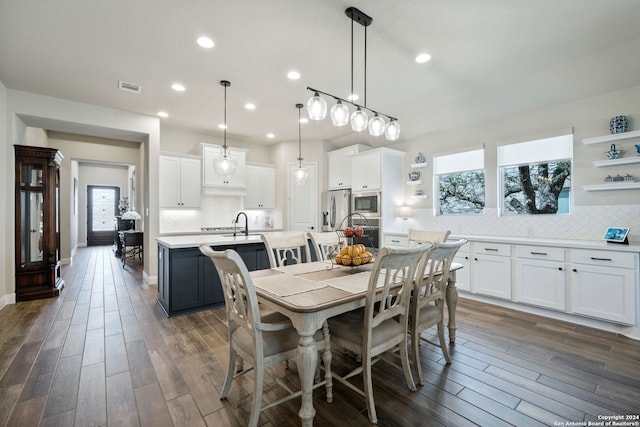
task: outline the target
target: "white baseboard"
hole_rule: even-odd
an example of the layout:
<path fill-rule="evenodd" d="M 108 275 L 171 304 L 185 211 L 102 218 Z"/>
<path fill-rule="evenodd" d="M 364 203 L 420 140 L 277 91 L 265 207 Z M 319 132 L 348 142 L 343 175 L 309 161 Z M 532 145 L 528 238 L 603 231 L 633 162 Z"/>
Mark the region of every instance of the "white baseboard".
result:
<path fill-rule="evenodd" d="M 147 273 L 143 271 L 143 280 L 146 284 L 151 285 L 157 285 L 158 283 L 158 277 L 157 275 L 151 276 L 147 275 Z"/>
<path fill-rule="evenodd" d="M 16 297 L 15 293 L 11 293 L 3 296 L 4 297 L 0 297 L 0 310 L 4 308 L 7 305 L 16 303 Z"/>

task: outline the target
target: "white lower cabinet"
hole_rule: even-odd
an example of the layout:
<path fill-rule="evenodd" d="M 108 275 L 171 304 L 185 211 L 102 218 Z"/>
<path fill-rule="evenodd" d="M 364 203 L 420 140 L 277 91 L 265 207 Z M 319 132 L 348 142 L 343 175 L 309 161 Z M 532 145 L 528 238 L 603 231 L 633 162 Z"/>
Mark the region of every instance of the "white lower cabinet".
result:
<path fill-rule="evenodd" d="M 566 270 L 564 254 L 564 249 L 558 248 L 516 245 L 516 256 L 514 264 L 513 301 L 563 311 L 567 308 L 565 302 L 566 288 Z"/>
<path fill-rule="evenodd" d="M 456 288 L 460 290 L 467 291 L 471 291 L 471 281 L 470 268 L 471 266 L 469 248 L 469 242 L 462 247 L 458 251 L 455 257 L 453 262 L 457 263 L 462 265 L 462 268 L 456 270 Z"/>
<path fill-rule="evenodd" d="M 635 324 L 636 310 L 636 255 L 628 253 L 608 251 L 576 250 L 571 250 L 570 312 L 623 324 Z"/>
<path fill-rule="evenodd" d="M 471 249 L 472 262 L 471 269 L 471 292 L 503 299 L 511 299 L 511 246 L 506 244 L 479 242 L 471 242 Z"/>

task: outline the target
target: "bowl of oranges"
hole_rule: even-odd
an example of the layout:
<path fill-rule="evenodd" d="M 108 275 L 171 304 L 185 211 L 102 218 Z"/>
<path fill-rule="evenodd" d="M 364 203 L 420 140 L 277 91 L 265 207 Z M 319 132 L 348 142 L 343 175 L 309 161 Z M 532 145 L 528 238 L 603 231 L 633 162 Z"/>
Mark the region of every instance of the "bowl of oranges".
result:
<path fill-rule="evenodd" d="M 373 257 L 372 253 L 366 250 L 366 247 L 362 244 L 355 244 L 355 245 L 343 247 L 340 252 L 335 258 L 336 263 L 347 266 L 357 266 L 365 264 L 372 261 Z"/>

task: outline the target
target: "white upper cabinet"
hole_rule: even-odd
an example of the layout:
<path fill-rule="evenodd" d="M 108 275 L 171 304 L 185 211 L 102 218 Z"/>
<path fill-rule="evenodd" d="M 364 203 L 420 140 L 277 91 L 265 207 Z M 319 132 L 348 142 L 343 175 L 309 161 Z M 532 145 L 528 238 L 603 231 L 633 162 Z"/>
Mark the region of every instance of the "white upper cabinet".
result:
<path fill-rule="evenodd" d="M 196 208 L 200 206 L 201 196 L 201 161 L 199 157 L 187 157 L 168 155 L 161 155 L 159 158 L 160 162 L 159 185 L 160 191 L 159 196 L 160 208 Z"/>
<path fill-rule="evenodd" d="M 275 167 L 269 166 L 264 166 L 246 165 L 246 175 L 247 193 L 245 203 L 245 209 L 271 209 L 275 208 L 275 194 L 276 172 Z"/>
<path fill-rule="evenodd" d="M 331 151 L 327 153 L 328 159 L 328 186 L 329 190 L 351 188 L 352 184 L 352 171 L 351 156 L 367 150 L 371 147 L 359 144 L 354 145 Z"/>
<path fill-rule="evenodd" d="M 206 194 L 244 195 L 246 192 L 245 173 L 246 163 L 246 152 L 249 150 L 236 148 L 228 147 L 228 151 L 231 157 L 235 160 L 237 165 L 235 173 L 231 177 L 223 178 L 217 174 L 214 168 L 214 160 L 221 155 L 222 146 L 202 143 L 203 154 L 202 157 L 203 184 Z"/>
<path fill-rule="evenodd" d="M 400 151 L 387 148 L 378 148 L 351 156 L 351 183 L 353 192 L 366 191 L 379 191 L 388 185 L 395 188 L 395 183 L 399 183 L 402 189 L 402 182 L 404 159 L 405 153 Z"/>

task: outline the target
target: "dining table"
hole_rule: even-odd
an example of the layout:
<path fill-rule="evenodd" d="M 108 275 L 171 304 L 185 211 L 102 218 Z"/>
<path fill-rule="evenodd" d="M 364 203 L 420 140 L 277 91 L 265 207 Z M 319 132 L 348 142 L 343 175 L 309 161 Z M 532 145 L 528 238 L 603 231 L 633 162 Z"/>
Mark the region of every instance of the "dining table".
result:
<path fill-rule="evenodd" d="M 265 307 L 283 314 L 290 319 L 299 336 L 296 360 L 301 387 L 301 407 L 299 413 L 302 426 L 312 426 L 315 413 L 312 400 L 315 374 L 318 363 L 318 353 L 314 336 L 319 329 L 323 331 L 325 342 L 325 349 L 322 355 L 325 371 L 327 401 L 331 402 L 333 398 L 331 372 L 330 332 L 326 324 L 327 319 L 359 308 L 365 305 L 369 279 L 374 263 L 357 266 L 344 266 L 333 263 L 329 260 L 288 265 L 269 269 L 252 271 L 250 274 L 255 287 L 259 302 Z M 449 337 L 451 343 L 455 342 L 455 313 L 458 296 L 456 285 L 456 270 L 463 268 L 462 264 L 452 263 L 448 280 L 445 299 L 447 304 Z"/>

